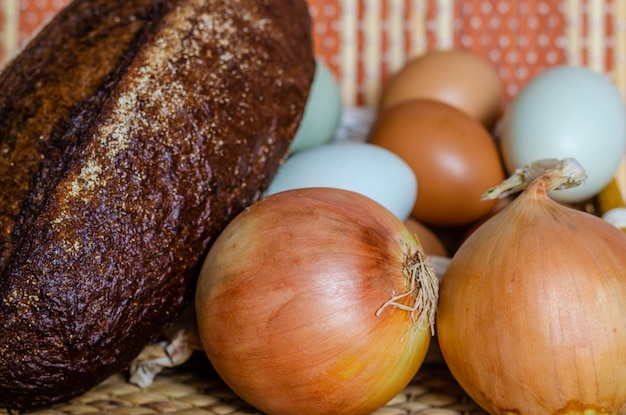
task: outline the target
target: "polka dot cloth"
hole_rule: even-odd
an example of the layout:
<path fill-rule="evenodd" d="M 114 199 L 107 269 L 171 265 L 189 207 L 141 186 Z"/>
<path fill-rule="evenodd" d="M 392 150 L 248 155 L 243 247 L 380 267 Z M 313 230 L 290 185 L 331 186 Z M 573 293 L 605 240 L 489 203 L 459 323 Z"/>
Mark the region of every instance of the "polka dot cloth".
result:
<path fill-rule="evenodd" d="M 565 63 L 564 39 L 565 18 L 557 2 L 541 1 L 537 2 L 483 1 L 462 2 L 456 11 L 455 42 L 462 47 L 473 50 L 491 61 L 503 79 L 508 79 L 506 93 L 510 96 L 515 95 L 521 86 L 535 73 L 546 67 Z"/>
<path fill-rule="evenodd" d="M 588 66 L 611 77 L 622 91 L 626 91 L 626 0 L 405 0 L 308 0 L 314 24 L 314 44 L 317 57 L 325 61 L 339 80 L 346 105 L 370 105 L 375 103 L 386 80 L 409 59 L 430 49 L 461 48 L 469 49 L 492 63 L 500 75 L 505 86 L 506 97 L 510 100 L 528 80 L 545 68 L 565 63 Z M 70 1 L 68 0 L 2 0 L 0 11 L 0 59 L 7 59 L 46 20 Z"/>
<path fill-rule="evenodd" d="M 309 0 L 314 22 L 316 54 L 332 68 L 341 82 L 343 95 L 347 104 L 374 104 L 386 79 L 408 59 L 430 49 L 461 48 L 469 49 L 492 63 L 504 81 L 507 100 L 512 99 L 527 81 L 545 68 L 561 64 L 585 65 L 607 74 L 614 79 L 622 91 L 626 90 L 626 23 L 626 0 L 546 0 L 528 1 L 506 0 Z"/>

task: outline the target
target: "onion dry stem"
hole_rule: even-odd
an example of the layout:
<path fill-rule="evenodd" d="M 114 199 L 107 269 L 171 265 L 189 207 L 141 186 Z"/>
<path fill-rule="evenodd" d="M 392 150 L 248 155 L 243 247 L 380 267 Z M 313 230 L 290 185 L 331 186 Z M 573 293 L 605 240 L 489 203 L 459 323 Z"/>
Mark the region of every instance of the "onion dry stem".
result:
<path fill-rule="evenodd" d="M 482 199 L 487 200 L 498 198 L 503 198 L 526 189 L 532 182 L 539 182 L 548 190 L 562 190 L 579 186 L 585 182 L 587 178 L 585 170 L 579 162 L 572 158 L 567 158 L 563 159 L 542 159 L 533 162 L 520 168 L 516 169 L 514 173 L 500 184 L 491 188 L 483 194 Z"/>
<path fill-rule="evenodd" d="M 395 295 L 381 306 L 376 312 L 376 316 L 380 316 L 386 307 L 391 307 L 410 312 L 413 323 L 413 329 L 418 329 L 426 326 L 430 327 L 432 336 L 435 332 L 435 324 L 439 285 L 435 272 L 428 262 L 427 258 L 420 249 L 407 245 L 406 250 L 408 251 L 403 267 L 403 273 L 409 281 L 409 290 L 401 294 Z M 408 305 L 404 303 L 404 299 L 411 297 L 412 304 Z"/>

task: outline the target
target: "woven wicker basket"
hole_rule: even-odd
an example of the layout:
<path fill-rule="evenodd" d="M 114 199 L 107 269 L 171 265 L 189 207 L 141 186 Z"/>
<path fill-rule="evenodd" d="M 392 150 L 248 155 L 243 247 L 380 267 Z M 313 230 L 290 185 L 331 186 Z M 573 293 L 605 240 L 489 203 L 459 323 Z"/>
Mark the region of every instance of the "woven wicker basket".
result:
<path fill-rule="evenodd" d="M 260 413 L 240 399 L 225 385 L 215 373 L 197 368 L 207 369 L 208 364 L 200 359 L 179 368 L 167 370 L 158 375 L 152 385 L 143 389 L 128 382 L 124 374 L 115 375 L 85 394 L 67 403 L 54 406 L 49 409 L 36 412 L 32 415 L 96 415 L 100 414 L 139 415 L 165 413 L 175 415 L 208 415 L 212 414 L 249 415 Z M 373 413 L 377 415 L 407 415 L 412 414 L 435 415 L 471 415 L 486 414 L 463 391 L 454 380 L 445 366 L 438 364 L 427 364 L 422 367 L 412 383 L 386 405 Z"/>

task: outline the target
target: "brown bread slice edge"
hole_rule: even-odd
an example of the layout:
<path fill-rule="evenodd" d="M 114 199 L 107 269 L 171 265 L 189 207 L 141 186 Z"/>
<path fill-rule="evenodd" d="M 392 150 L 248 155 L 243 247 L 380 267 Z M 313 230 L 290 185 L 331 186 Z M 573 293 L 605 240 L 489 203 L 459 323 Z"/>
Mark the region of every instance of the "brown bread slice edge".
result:
<path fill-rule="evenodd" d="M 199 266 L 214 239 L 236 214 L 259 198 L 283 160 L 301 118 L 315 68 L 310 35 L 310 19 L 305 0 L 113 0 L 76 0 L 47 25 L 0 75 L 0 253 L 0 408 L 19 410 L 36 409 L 77 396 L 123 368 L 177 316 L 191 299 Z"/>

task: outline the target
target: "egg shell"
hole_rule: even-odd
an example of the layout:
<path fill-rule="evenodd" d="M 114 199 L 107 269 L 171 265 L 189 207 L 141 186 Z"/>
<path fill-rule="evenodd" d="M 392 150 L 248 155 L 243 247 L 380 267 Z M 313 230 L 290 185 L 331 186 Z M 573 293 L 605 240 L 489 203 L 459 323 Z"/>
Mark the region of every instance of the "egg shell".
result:
<path fill-rule="evenodd" d="M 444 257 L 448 257 L 449 253 L 446 247 L 433 230 L 432 230 L 425 225 L 416 220 L 415 218 L 410 217 L 403 222 L 409 231 L 416 235 L 424 252 L 428 255 L 435 255 Z"/>
<path fill-rule="evenodd" d="M 489 129 L 493 127 L 502 114 L 503 103 L 504 99 L 502 83 L 494 67 L 486 60 L 470 51 L 459 49 L 429 51 L 409 61 L 396 73 L 389 80 L 384 86 L 380 102 L 380 109 L 384 110 L 396 104 L 410 100 L 421 98 L 438 100 L 448 104 L 464 112 L 484 125 Z"/>
<path fill-rule="evenodd" d="M 328 143 L 332 140 L 340 122 L 343 110 L 343 103 L 338 83 L 331 71 L 324 62 L 318 59 L 316 62 L 316 70 L 301 122 L 299 127 L 290 146 L 290 152 L 294 152 Z"/>
<path fill-rule="evenodd" d="M 626 142 L 626 111 L 620 93 L 607 77 L 582 67 L 560 66 L 546 70 L 531 80 L 514 99 L 503 123 L 500 144 L 501 151 L 507 170 L 511 173 L 516 169 L 538 159 L 572 157 L 578 160 L 586 170 L 588 177 L 586 183 L 576 188 L 549 192 L 551 197 L 566 204 L 580 202 L 597 195 L 610 181 L 623 158 Z"/>
<path fill-rule="evenodd" d="M 420 99 L 405 102 L 390 108 L 379 115 L 370 133 L 369 142 L 388 149 L 398 155 L 413 169 L 419 184 L 419 194 L 411 215 L 420 221 L 430 225 L 451 226 L 463 225 L 472 222 L 488 212 L 496 202 L 481 200 L 482 194 L 490 188 L 500 183 L 504 178 L 504 173 L 495 142 L 484 126 L 461 111 L 439 101 Z"/>
<path fill-rule="evenodd" d="M 388 209 L 403 221 L 409 216 L 415 202 L 417 193 L 417 182 L 413 171 L 400 157 L 385 149 L 368 143 L 354 142 L 334 142 L 301 151 L 290 156 L 278 171 L 265 194 L 266 196 L 286 190 L 310 187 L 333 187 L 358 192 L 374 200 Z"/>

